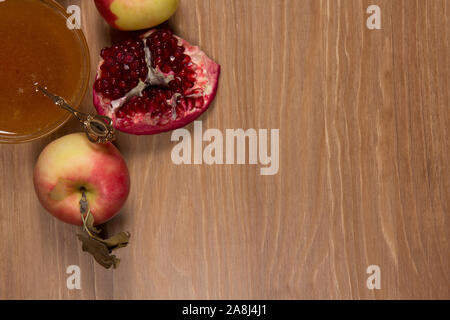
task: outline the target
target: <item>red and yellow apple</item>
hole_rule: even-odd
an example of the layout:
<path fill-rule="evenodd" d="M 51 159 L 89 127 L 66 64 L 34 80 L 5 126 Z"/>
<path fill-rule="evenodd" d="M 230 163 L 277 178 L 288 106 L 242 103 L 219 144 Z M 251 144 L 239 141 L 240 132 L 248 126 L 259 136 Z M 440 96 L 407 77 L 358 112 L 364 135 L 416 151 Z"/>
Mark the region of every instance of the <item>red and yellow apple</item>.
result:
<path fill-rule="evenodd" d="M 92 144 L 82 132 L 62 137 L 48 145 L 39 156 L 34 172 L 34 185 L 39 200 L 45 209 L 57 218 L 67 223 L 75 225 L 82 225 L 79 203 L 84 190 L 96 225 L 104 223 L 116 215 L 123 206 L 128 196 L 130 188 L 130 181 L 128 168 L 118 149 L 112 144 Z"/>
<path fill-rule="evenodd" d="M 179 0 L 94 0 L 97 7 L 100 13 L 107 22 L 113 27 L 122 30 L 130 31 L 151 28 L 164 22 L 170 18 L 175 12 L 178 7 Z"/>

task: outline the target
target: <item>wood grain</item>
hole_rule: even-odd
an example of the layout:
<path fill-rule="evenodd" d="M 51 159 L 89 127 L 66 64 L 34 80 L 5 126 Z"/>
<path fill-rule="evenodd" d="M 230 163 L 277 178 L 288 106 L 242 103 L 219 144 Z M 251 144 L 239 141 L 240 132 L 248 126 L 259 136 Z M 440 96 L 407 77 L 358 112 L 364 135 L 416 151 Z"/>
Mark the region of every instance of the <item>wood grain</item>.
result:
<path fill-rule="evenodd" d="M 199 45 L 223 67 L 218 97 L 210 110 L 201 119 L 205 128 L 231 129 L 235 128 L 280 129 L 280 173 L 274 176 L 260 176 L 257 166 L 176 166 L 172 164 L 170 133 L 149 137 L 119 136 L 118 145 L 128 162 L 132 179 L 132 194 L 121 215 L 106 226 L 109 232 L 129 229 L 133 236 L 130 247 L 119 252 L 122 263 L 117 271 L 105 271 L 82 252 L 75 236 L 77 228 L 64 225 L 46 214 L 35 197 L 32 184 L 33 165 L 44 146 L 57 137 L 79 130 L 76 123 L 71 123 L 52 136 L 30 144 L 0 146 L 0 234 L 0 299 L 319 299 L 450 299 L 449 218 L 450 202 L 449 71 L 450 2 L 445 0 L 278 0 L 182 0 L 180 9 L 169 23 L 182 37 Z M 99 16 L 92 1 L 59 1 L 81 5 L 83 25 L 90 47 L 94 73 L 100 49 L 126 35 L 109 28 Z M 66 287 L 66 267 L 73 264 L 82 268 L 82 291 L 69 291 Z M 366 8 L 373 3 L 382 8 L 382 30 L 369 31 L 366 27 Z M 382 272 L 382 290 L 371 291 L 366 288 L 366 267 L 379 264 Z M 82 109 L 92 111 L 91 94 L 87 94 Z"/>

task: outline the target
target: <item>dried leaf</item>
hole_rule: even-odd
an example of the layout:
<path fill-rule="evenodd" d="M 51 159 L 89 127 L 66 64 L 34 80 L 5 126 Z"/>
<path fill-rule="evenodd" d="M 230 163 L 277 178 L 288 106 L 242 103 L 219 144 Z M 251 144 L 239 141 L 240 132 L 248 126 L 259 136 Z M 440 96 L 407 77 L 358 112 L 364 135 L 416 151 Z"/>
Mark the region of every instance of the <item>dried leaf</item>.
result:
<path fill-rule="evenodd" d="M 111 254 L 113 250 L 125 247 L 128 245 L 131 235 L 127 232 L 122 232 L 114 236 L 107 239 L 103 239 L 100 234 L 102 231 L 94 226 L 95 223 L 94 218 L 88 204 L 85 191 L 82 189 L 82 197 L 80 201 L 80 211 L 84 229 L 88 235 L 77 235 L 82 244 L 82 250 L 91 254 L 98 263 L 107 269 L 112 267 L 117 268 L 121 260 L 116 257 L 117 256 Z"/>
<path fill-rule="evenodd" d="M 113 251 L 127 246 L 129 242 L 131 235 L 129 232 L 122 232 L 118 234 L 107 239 L 101 239 L 100 241 L 107 246 L 110 251 Z"/>
<path fill-rule="evenodd" d="M 86 228 L 93 234 L 97 235 L 101 233 L 101 229 L 96 228 L 94 225 L 94 218 L 90 210 L 89 210 L 87 214 L 87 217 L 84 219 L 85 223 L 85 228 Z"/>
<path fill-rule="evenodd" d="M 111 255 L 109 250 L 107 246 L 103 243 L 86 235 L 82 235 L 78 234 L 77 236 L 82 243 L 82 250 L 91 254 L 98 263 L 107 269 L 109 269 L 112 267 L 117 268 L 120 262 L 120 260 L 115 255 Z"/>

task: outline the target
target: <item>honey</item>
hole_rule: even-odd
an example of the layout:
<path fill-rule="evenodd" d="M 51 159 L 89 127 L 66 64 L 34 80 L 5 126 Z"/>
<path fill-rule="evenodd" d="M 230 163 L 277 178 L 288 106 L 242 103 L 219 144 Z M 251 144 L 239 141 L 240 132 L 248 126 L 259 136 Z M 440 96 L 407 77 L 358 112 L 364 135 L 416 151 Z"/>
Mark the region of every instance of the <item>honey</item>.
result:
<path fill-rule="evenodd" d="M 60 109 L 41 93 L 36 91 L 35 84 L 47 87 L 49 91 L 61 96 L 70 104 L 78 104 L 84 91 L 81 89 L 85 84 L 87 76 L 86 65 L 87 54 L 83 50 L 82 42 L 77 31 L 69 29 L 66 24 L 66 17 L 53 1 L 45 0 L 6 0 L 0 3 L 0 136 L 24 136 L 47 130 L 56 124 L 64 122 L 68 115 L 65 111 Z"/>

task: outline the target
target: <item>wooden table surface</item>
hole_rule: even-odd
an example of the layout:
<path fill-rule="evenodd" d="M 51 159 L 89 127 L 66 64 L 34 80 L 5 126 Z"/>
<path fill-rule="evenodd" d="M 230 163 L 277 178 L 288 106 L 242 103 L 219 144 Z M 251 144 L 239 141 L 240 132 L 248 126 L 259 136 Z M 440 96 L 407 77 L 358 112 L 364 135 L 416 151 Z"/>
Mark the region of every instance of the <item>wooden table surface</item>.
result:
<path fill-rule="evenodd" d="M 305 299 L 388 299 L 450 298 L 449 220 L 450 198 L 449 79 L 450 0 L 181 0 L 181 6 L 169 23 L 177 33 L 196 44 L 223 66 L 217 100 L 202 118 L 204 129 L 280 129 L 280 170 L 276 176 L 260 176 L 259 165 L 177 166 L 171 162 L 171 133 L 141 138 L 120 133 L 117 143 L 129 165 L 133 190 L 121 215 L 106 225 L 108 232 L 128 230 L 132 233 L 132 243 L 117 253 L 123 261 L 117 270 L 104 270 L 82 251 L 75 234 L 79 229 L 59 222 L 45 212 L 34 195 L 31 171 L 40 152 L 54 138 L 79 130 L 78 124 L 72 122 L 52 136 L 29 144 L 0 146 L 0 299 Z M 100 48 L 125 36 L 108 27 L 98 14 L 92 1 L 60 1 L 63 5 L 80 4 L 82 11 L 82 25 L 90 46 L 93 78 Z M 373 3 L 381 7 L 382 30 L 368 30 L 366 8 Z M 68 265 L 77 265 L 81 267 L 82 289 L 70 291 L 66 286 Z M 366 285 L 369 265 L 378 265 L 381 270 L 381 290 L 369 290 Z M 82 109 L 92 111 L 92 93 L 87 93 Z"/>

